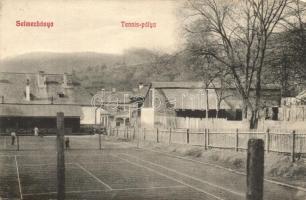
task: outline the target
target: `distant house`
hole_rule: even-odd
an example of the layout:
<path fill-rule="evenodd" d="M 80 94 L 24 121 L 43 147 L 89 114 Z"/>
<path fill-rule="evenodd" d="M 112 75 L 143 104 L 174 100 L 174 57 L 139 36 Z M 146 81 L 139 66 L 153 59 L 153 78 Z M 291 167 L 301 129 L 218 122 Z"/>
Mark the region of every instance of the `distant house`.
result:
<path fill-rule="evenodd" d="M 131 111 L 130 102 L 131 92 L 129 91 L 118 91 L 114 88 L 110 89 L 112 90 L 108 90 L 102 89 L 95 94 L 94 99 L 96 105 L 102 108 L 106 111 L 109 114 L 102 119 L 102 124 L 104 124 L 108 126 L 129 126 L 130 124 L 130 119 Z"/>
<path fill-rule="evenodd" d="M 96 98 L 95 102 L 106 111 L 108 112 L 108 116 L 106 116 L 108 125 L 113 127 L 115 126 L 119 127 L 120 126 L 135 126 L 139 123 L 138 120 L 140 116 L 140 108 L 143 103 L 143 99 L 146 94 L 148 87 L 140 83 L 138 87 L 139 88 L 135 88 L 131 91 L 118 91 L 114 88 L 107 90 L 103 89 L 95 94 L 95 98 Z"/>
<path fill-rule="evenodd" d="M 64 112 L 65 118 L 65 128 L 71 132 L 79 132 L 81 122 L 88 122 L 92 121 L 85 111 L 89 109 L 93 109 L 90 104 L 91 100 L 91 95 L 89 94 L 77 84 L 72 81 L 71 75 L 67 74 L 47 74 L 42 71 L 35 73 L 0 73 L 0 132 L 6 132 L 13 128 L 17 128 L 29 132 L 36 126 L 40 129 L 48 132 L 53 132 L 56 127 L 56 112 Z"/>
<path fill-rule="evenodd" d="M 141 109 L 141 120 L 142 126 L 154 126 L 158 122 L 157 118 L 163 116 L 199 118 L 224 118 L 228 120 L 242 120 L 242 113 L 243 103 L 235 87 L 227 87 L 223 88 L 218 84 L 214 84 L 205 89 L 203 82 L 152 82 L 148 88 L 144 103 Z M 279 87 L 270 86 L 263 89 L 262 93 L 261 108 L 269 109 L 273 107 L 278 108 L 281 96 Z M 274 108 L 275 115 L 277 115 L 278 110 Z M 253 89 L 250 93 L 254 93 Z"/>

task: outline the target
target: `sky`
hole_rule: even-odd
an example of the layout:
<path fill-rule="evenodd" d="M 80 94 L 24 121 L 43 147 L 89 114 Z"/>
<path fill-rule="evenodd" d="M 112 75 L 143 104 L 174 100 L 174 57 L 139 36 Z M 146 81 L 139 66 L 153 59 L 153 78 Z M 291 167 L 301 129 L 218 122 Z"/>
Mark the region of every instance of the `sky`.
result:
<path fill-rule="evenodd" d="M 86 0 L 0 0 L 1 5 L 0 20 L 0 59 L 30 52 L 42 51 L 53 52 L 82 52 L 121 53 L 125 50 L 131 48 L 145 48 L 167 52 L 171 52 L 176 50 L 180 46 L 179 21 L 177 17 L 177 11 L 182 1 L 168 0 Z M 42 27 L 19 27 L 15 25 L 17 20 L 24 21 L 38 21 L 53 22 L 54 26 L 50 28 Z M 122 21 L 129 22 L 138 22 L 143 23 L 147 22 L 156 23 L 156 28 L 130 28 L 122 27 Z"/>

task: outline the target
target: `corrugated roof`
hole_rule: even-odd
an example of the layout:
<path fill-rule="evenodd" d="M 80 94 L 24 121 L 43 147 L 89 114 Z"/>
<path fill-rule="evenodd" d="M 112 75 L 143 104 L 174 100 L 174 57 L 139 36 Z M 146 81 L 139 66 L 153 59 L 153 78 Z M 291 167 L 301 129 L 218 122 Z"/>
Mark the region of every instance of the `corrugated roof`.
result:
<path fill-rule="evenodd" d="M 71 76 L 68 76 L 67 80 L 68 82 L 68 87 L 62 87 L 63 79 L 63 74 L 45 74 L 46 78 L 46 88 L 38 87 L 37 74 L 8 73 L 0 73 L 0 96 L 4 96 L 4 101 L 7 103 L 35 104 L 46 104 L 51 103 L 51 97 L 53 97 L 53 104 L 90 104 L 91 100 L 91 96 L 86 90 L 79 86 L 73 86 L 72 83 Z M 27 79 L 29 80 L 30 84 L 31 101 L 25 101 L 25 90 Z M 58 93 L 64 93 L 65 95 L 63 98 L 59 97 Z"/>
<path fill-rule="evenodd" d="M 159 95 L 158 96 L 155 101 L 158 101 L 158 97 L 165 98 L 165 101 L 162 100 L 161 103 L 167 102 L 172 105 L 174 109 L 184 109 L 201 110 L 205 110 L 207 105 L 207 99 L 206 95 L 203 90 L 204 89 L 156 89 L 156 95 Z M 209 109 L 216 109 L 217 107 L 217 95 L 215 90 L 211 88 L 208 92 L 208 105 Z M 233 108 L 225 101 L 222 101 L 220 107 L 220 109 L 229 109 Z M 155 104 L 158 105 L 159 101 Z"/>
<path fill-rule="evenodd" d="M 56 117 L 57 112 L 64 112 L 65 117 L 66 116 L 73 117 L 80 117 L 82 113 L 81 108 L 80 106 L 74 105 L 49 105 L 51 104 L 43 105 L 31 105 L 23 104 L 25 105 L 11 104 L 0 104 L 0 116 L 8 116 L 29 117 Z"/>
<path fill-rule="evenodd" d="M 169 88 L 173 89 L 177 88 L 186 89 L 201 89 L 205 88 L 205 86 L 204 82 L 200 81 L 196 81 L 198 82 L 152 82 L 151 84 L 152 88 Z M 262 89 L 267 90 L 279 90 L 280 88 L 280 86 L 276 84 L 264 84 L 263 86 L 262 84 Z M 210 89 L 219 89 L 222 87 L 220 81 L 215 81 L 211 83 L 210 83 L 208 87 Z M 236 88 L 234 82 L 232 82 L 229 86 L 228 82 L 226 86 L 222 86 L 228 89 L 234 89 Z M 256 87 L 251 87 L 254 88 Z"/>

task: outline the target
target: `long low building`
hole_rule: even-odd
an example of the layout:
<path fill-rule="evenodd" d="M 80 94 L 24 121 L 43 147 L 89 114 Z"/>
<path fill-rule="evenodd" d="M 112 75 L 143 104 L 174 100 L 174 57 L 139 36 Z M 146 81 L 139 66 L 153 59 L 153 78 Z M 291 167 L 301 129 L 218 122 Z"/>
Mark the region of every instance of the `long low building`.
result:
<path fill-rule="evenodd" d="M 80 117 L 82 114 L 80 106 L 76 105 L 54 105 L 38 104 L 34 105 L 30 104 L 0 104 L 0 125 L 4 132 L 9 129 L 13 128 L 22 129 L 28 132 L 34 127 L 38 127 L 43 130 L 48 131 L 55 132 L 53 131 L 56 127 L 56 118 L 57 112 L 62 112 L 65 114 L 65 118 L 64 123 L 65 127 L 68 132 L 78 132 L 80 127 Z"/>

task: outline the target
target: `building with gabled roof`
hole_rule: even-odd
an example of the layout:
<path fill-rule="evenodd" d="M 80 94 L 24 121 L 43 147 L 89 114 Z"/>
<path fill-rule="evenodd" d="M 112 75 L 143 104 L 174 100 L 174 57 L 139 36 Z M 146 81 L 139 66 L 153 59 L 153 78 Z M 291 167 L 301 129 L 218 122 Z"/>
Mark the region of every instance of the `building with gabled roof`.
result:
<path fill-rule="evenodd" d="M 230 120 L 242 120 L 242 114 L 243 102 L 238 92 L 234 86 L 226 86 L 222 87 L 220 83 L 217 82 L 210 85 L 206 88 L 203 82 L 152 82 L 150 85 L 145 98 L 144 103 L 141 109 L 141 118 L 143 126 L 156 126 L 157 118 L 161 116 L 169 116 L 197 118 L 224 118 Z M 281 97 L 280 88 L 274 85 L 266 85 L 262 90 L 261 108 L 270 108 L 279 106 Z M 251 89 L 251 95 L 255 90 Z"/>
<path fill-rule="evenodd" d="M 4 72 L 0 73 L 0 132 L 7 132 L 11 129 L 19 129 L 30 133 L 32 129 L 36 126 L 43 131 L 47 132 L 56 128 L 56 112 L 64 112 L 65 118 L 65 127 L 68 132 L 78 132 L 79 130 L 82 119 L 86 117 L 83 110 L 87 107 L 91 110 L 91 96 L 85 89 L 81 88 L 79 84 L 73 82 L 71 75 L 67 74 L 48 74 L 41 71 L 37 73 L 8 73 Z"/>

